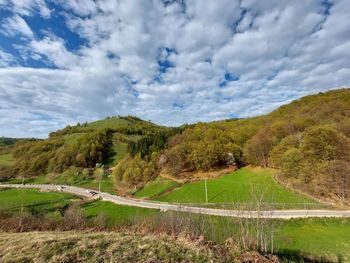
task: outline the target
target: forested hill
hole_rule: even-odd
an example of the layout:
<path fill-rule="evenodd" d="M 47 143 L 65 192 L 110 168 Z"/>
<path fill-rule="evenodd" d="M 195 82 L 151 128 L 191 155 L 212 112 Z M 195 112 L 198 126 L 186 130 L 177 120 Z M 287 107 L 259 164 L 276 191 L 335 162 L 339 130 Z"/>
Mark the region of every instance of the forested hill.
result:
<path fill-rule="evenodd" d="M 106 119 L 88 123 L 78 124 L 74 126 L 69 126 L 50 134 L 48 139 L 44 140 L 28 141 L 22 141 L 17 143 L 12 151 L 15 158 L 14 172 L 18 175 L 32 176 L 49 173 L 60 173 L 71 167 L 89 168 L 93 168 L 98 164 L 103 164 L 113 166 L 126 155 L 130 144 L 134 147 L 140 141 L 145 142 L 146 138 L 151 138 L 144 146 L 146 153 L 152 144 L 155 150 L 160 150 L 165 147 L 167 138 L 172 135 L 175 129 L 157 125 L 132 116 L 122 117 L 107 117 Z M 156 142 L 152 142 L 152 138 L 157 138 Z"/>
<path fill-rule="evenodd" d="M 146 168 L 156 172 L 170 173 L 174 176 L 181 176 L 182 172 L 194 171 L 198 170 L 207 171 L 234 164 L 241 165 L 255 165 L 276 168 L 280 170 L 280 179 L 301 189 L 316 195 L 321 195 L 334 199 L 349 199 L 350 180 L 349 176 L 350 172 L 350 89 L 341 89 L 304 97 L 289 104 L 281 107 L 266 115 L 252 118 L 219 121 L 208 123 L 200 123 L 186 128 L 183 132 L 172 137 L 168 141 L 167 148 L 157 155 L 157 159 L 145 160 L 136 155 L 133 159 L 130 155 L 120 163 L 115 171 L 116 181 L 128 181 L 132 184 L 137 184 L 141 181 L 144 171 L 149 172 Z M 137 167 L 137 173 L 130 174 L 131 167 Z"/>

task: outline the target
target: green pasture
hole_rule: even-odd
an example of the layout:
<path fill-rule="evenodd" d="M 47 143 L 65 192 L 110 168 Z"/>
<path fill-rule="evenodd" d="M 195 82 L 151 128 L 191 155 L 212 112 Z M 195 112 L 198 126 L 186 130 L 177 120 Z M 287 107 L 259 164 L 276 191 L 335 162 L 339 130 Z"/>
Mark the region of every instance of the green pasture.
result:
<path fill-rule="evenodd" d="M 22 207 L 36 207 L 42 209 L 48 209 L 60 206 L 63 206 L 71 202 L 72 199 L 78 199 L 70 194 L 63 193 L 59 192 L 42 192 L 36 189 L 0 189 L 0 209 L 7 211 L 11 210 L 16 211 Z"/>
<path fill-rule="evenodd" d="M 278 184 L 273 178 L 272 171 L 267 169 L 245 167 L 234 172 L 215 179 L 207 179 L 208 203 L 234 203 L 255 204 L 261 201 L 270 204 L 274 207 L 283 208 L 298 208 L 320 206 L 317 202 L 312 199 L 303 196 Z M 205 190 L 205 180 L 195 182 L 187 183 L 176 189 L 155 199 L 160 201 L 169 202 L 196 203 L 206 203 Z"/>

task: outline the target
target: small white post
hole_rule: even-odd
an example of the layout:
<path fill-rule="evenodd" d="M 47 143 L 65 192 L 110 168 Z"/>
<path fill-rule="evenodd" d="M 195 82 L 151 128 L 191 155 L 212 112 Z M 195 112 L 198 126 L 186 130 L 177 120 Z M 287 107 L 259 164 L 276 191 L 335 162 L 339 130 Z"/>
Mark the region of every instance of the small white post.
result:
<path fill-rule="evenodd" d="M 207 179 L 205 179 L 205 193 L 206 203 L 208 203 L 208 197 L 207 184 Z"/>

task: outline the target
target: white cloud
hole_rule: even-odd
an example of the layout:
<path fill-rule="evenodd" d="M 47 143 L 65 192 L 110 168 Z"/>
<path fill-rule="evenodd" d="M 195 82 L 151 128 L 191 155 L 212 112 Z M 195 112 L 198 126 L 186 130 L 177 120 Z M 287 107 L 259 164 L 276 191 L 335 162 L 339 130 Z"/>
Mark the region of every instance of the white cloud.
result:
<path fill-rule="evenodd" d="M 3 67 L 7 67 L 14 63 L 15 62 L 15 58 L 10 54 L 5 52 L 0 49 L 0 68 Z"/>
<path fill-rule="evenodd" d="M 104 1 L 56 0 L 54 4 L 61 5 L 65 11 L 55 15 L 63 15 L 68 28 L 86 41 L 75 50 L 67 48 L 70 40 L 55 36 L 52 32 L 41 38 L 33 38 L 21 47 L 15 46 L 32 59 L 48 62 L 54 69 L 11 68 L 13 57 L 0 51 L 0 66 L 9 68 L 0 69 L 0 117 L 0 125 L 7 122 L 20 134 L 45 136 L 47 132 L 77 121 L 91 120 L 117 114 L 133 114 L 162 124 L 177 125 L 185 122 L 206 121 L 234 116 L 244 117 L 266 113 L 280 105 L 307 94 L 350 85 L 350 21 L 347 17 L 350 11 L 349 1 L 343 0 L 334 1 L 330 9 L 319 0 L 306 1 L 264 1 L 256 0 L 203 2 L 199 0 L 179 1 L 166 5 L 159 0 L 131 1 Z M 49 6 L 43 1 L 33 1 L 34 5 L 25 5 L 30 2 L 22 0 L 12 6 L 17 14 L 24 15 L 43 14 L 40 7 L 45 6 L 50 14 Z M 236 77 L 234 82 L 224 78 L 228 73 Z M 12 130 L 1 130 L 4 135 L 10 135 Z M 23 30 L 16 27 L 17 32 L 26 35 Z"/>
<path fill-rule="evenodd" d="M 10 36 L 14 36 L 18 34 L 28 38 L 33 38 L 34 34 L 31 29 L 23 18 L 18 15 L 14 15 L 14 16 L 4 19 L 2 25 L 3 33 Z"/>
<path fill-rule="evenodd" d="M 15 13 L 26 16 L 31 16 L 35 14 L 35 13 L 39 13 L 42 17 L 47 18 L 49 18 L 51 14 L 51 10 L 50 10 L 45 2 L 45 0 L 1 0 L 0 3 L 0 7 L 9 10 L 13 11 Z"/>

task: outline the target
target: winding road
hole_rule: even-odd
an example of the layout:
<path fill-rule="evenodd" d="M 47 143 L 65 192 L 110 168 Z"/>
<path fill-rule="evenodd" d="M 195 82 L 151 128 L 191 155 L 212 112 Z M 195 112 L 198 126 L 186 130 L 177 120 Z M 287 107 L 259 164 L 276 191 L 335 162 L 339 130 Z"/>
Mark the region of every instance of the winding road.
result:
<path fill-rule="evenodd" d="M 340 210 L 282 210 L 260 211 L 227 210 L 223 209 L 206 208 L 190 206 L 183 204 L 176 204 L 157 202 L 122 197 L 103 192 L 101 192 L 100 196 L 103 201 L 108 201 L 117 204 L 138 207 L 153 209 L 157 209 L 163 211 L 176 211 L 219 216 L 230 217 L 253 218 L 274 218 L 285 219 L 296 218 L 319 217 L 350 217 L 350 211 Z M 90 197 L 93 196 L 89 193 L 89 189 L 72 186 L 44 184 L 0 184 L 0 188 L 32 188 L 51 191 L 59 191 L 85 197 Z M 90 190 L 96 192 L 98 191 L 92 190 Z"/>

